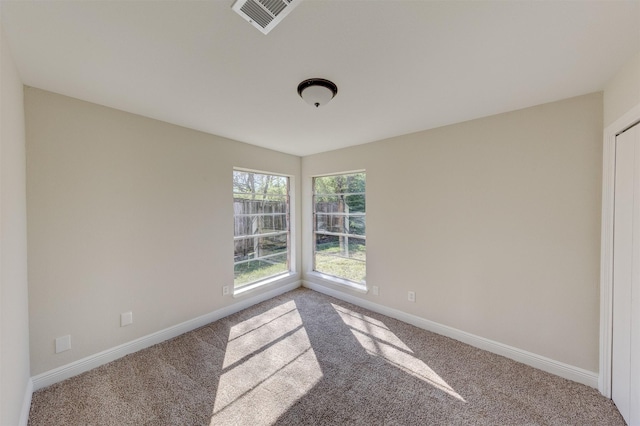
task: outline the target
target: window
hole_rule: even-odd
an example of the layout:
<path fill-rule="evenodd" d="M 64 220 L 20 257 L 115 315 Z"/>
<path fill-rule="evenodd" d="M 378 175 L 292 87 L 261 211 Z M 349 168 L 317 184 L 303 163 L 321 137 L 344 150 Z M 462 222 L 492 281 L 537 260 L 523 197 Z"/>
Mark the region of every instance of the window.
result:
<path fill-rule="evenodd" d="M 290 245 L 289 206 L 289 177 L 235 170 L 233 174 L 234 213 L 234 289 L 289 271 Z"/>
<path fill-rule="evenodd" d="M 364 283 L 366 276 L 366 246 L 365 223 L 366 219 L 365 196 L 366 176 L 364 172 L 356 173 L 317 177 L 313 178 L 314 206 L 314 270 L 321 273 L 358 283 Z"/>

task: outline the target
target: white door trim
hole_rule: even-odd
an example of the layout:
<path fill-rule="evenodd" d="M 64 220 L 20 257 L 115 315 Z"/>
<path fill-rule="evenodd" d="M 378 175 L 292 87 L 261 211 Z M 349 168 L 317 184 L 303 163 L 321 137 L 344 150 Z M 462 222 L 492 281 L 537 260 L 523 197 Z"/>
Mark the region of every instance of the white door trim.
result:
<path fill-rule="evenodd" d="M 640 121 L 640 103 L 609 126 L 604 130 L 603 153 L 603 172 L 602 179 L 603 183 L 602 204 L 601 253 L 600 304 L 600 355 L 598 389 L 605 396 L 611 399 L 612 341 L 613 314 L 612 310 L 613 294 L 613 255 L 614 207 L 615 175 L 615 148 L 616 136 Z"/>

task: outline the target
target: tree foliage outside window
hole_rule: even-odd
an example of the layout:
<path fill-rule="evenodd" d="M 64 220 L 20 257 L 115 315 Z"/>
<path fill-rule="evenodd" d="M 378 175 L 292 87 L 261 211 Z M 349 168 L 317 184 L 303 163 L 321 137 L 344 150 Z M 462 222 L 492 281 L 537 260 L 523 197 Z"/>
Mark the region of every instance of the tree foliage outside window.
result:
<path fill-rule="evenodd" d="M 314 271 L 359 283 L 364 283 L 366 278 L 366 234 L 365 230 L 366 222 L 366 176 L 364 172 L 347 174 L 315 177 L 313 181 L 314 195 Z"/>
<path fill-rule="evenodd" d="M 236 288 L 290 271 L 289 260 L 290 235 L 289 220 L 289 177 L 236 170 L 233 173 L 234 214 L 234 287 Z"/>

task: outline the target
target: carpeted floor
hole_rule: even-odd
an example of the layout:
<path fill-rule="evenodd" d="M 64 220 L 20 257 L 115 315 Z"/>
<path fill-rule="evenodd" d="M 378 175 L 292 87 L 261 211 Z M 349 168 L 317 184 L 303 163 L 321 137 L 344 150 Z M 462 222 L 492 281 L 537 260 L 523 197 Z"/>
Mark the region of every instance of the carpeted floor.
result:
<path fill-rule="evenodd" d="M 625 425 L 615 405 L 592 388 L 561 378 L 306 289 L 297 289 L 196 330 L 34 393 L 29 420 L 30 425 L 328 425 Z"/>

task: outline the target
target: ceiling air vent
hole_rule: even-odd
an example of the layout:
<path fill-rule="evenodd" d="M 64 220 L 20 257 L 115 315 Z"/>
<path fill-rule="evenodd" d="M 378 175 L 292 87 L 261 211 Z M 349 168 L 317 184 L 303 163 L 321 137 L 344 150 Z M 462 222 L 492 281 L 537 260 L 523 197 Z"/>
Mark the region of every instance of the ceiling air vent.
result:
<path fill-rule="evenodd" d="M 238 0 L 233 4 L 232 9 L 264 34 L 268 34 L 273 28 L 289 14 L 294 7 L 303 0 Z"/>

